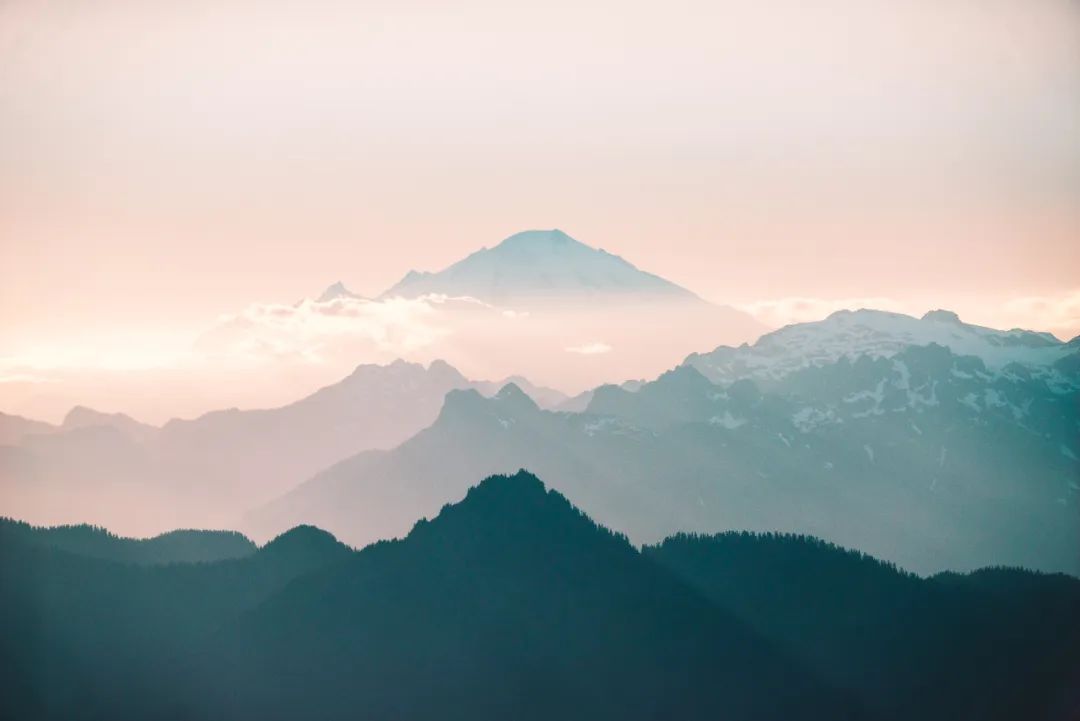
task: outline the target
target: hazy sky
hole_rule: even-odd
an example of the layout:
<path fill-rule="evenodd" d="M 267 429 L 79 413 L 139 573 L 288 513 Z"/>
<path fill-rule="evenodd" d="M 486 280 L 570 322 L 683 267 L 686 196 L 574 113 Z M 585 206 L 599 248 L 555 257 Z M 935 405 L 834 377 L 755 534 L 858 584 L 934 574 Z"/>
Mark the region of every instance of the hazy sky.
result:
<path fill-rule="evenodd" d="M 757 0 L 741 2 L 351 2 L 267 0 L 0 0 L 0 357 L 45 358 L 164 353 L 252 302 L 292 302 L 340 279 L 358 292 L 375 294 L 412 268 L 435 269 L 521 229 L 557 227 L 719 302 L 747 306 L 772 325 L 868 302 L 914 313 L 942 305 L 982 324 L 1035 327 L 1067 337 L 1080 333 L 1080 4 L 1073 0 Z"/>

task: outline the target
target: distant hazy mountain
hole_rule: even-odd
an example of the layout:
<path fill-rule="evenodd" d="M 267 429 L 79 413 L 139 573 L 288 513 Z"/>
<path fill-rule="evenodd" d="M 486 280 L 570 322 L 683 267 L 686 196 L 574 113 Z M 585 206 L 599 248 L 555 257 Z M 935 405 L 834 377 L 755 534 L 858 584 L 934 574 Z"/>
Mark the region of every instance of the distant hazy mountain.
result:
<path fill-rule="evenodd" d="M 400 281 L 384 293 L 383 297 L 416 297 L 432 293 L 453 296 L 470 296 L 501 307 L 545 301 L 617 299 L 624 302 L 672 299 L 690 302 L 703 302 L 691 292 L 658 276 L 642 271 L 620 257 L 581 243 L 559 230 L 531 230 L 512 235 L 493 248 L 483 248 L 443 270 L 435 273 L 411 271 Z"/>
<path fill-rule="evenodd" d="M 1004 331 L 963 323 L 955 313 L 943 310 L 931 311 L 920 319 L 897 313 L 865 309 L 856 311 L 839 311 L 820 321 L 791 325 L 763 336 L 754 344 L 737 347 L 721 346 L 708 353 L 694 353 L 685 360 L 713 381 L 726 382 L 748 378 L 767 384 L 804 367 L 831 363 L 843 358 L 852 360 L 861 356 L 890 357 L 912 345 L 923 346 L 932 343 L 949 348 L 954 354 L 979 357 L 989 373 L 1000 373 L 1014 364 L 1046 376 L 1048 382 L 1064 388 L 1078 388 L 1075 359 L 1072 373 L 1054 365 L 1069 357 L 1080 358 L 1080 345 L 1062 342 L 1050 334 L 1018 329 Z"/>
<path fill-rule="evenodd" d="M 322 303 L 341 298 L 364 300 L 364 296 L 355 293 L 346 288 L 342 282 L 338 281 L 327 287 L 316 301 Z"/>
<path fill-rule="evenodd" d="M 1077 392 L 1063 392 L 1049 375 L 990 372 L 979 358 L 957 355 L 940 346 L 911 346 L 890 357 L 846 359 L 790 373 L 775 389 L 764 393 L 750 379 L 717 386 L 688 365 L 632 391 L 614 387 L 597 388 L 585 414 L 546 413 L 512 384 L 489 400 L 472 391 L 451 392 L 435 425 L 390 452 L 366 452 L 330 468 L 252 516 L 250 531 L 263 537 L 302 521 L 326 527 L 356 545 L 404 533 L 414 516 L 427 515 L 466 489 L 471 478 L 524 466 L 556 481 L 558 488 L 600 521 L 625 530 L 635 542 L 653 542 L 676 531 L 779 530 L 809 533 L 889 559 L 922 573 L 1003 564 L 1080 572 L 1080 554 L 1075 542 L 1080 532 L 1080 448 L 1076 447 L 1080 413 Z"/>
<path fill-rule="evenodd" d="M 52 424 L 0 412 L 0 446 L 13 446 L 21 444 L 28 436 L 51 433 L 58 429 Z"/>
<path fill-rule="evenodd" d="M 405 539 L 350 552 L 317 528 L 296 528 L 242 560 L 145 568 L 109 563 L 15 542 L 0 544 L 0 665 L 0 694 L 6 712 L 16 718 L 69 719 L 215 718 L 226 719 L 552 719 L 957 719 L 1070 719 L 1080 660 L 1080 580 L 1004 569 L 921 580 L 873 559 L 810 539 L 771 534 L 673 538 L 639 552 L 622 537 L 598 525 L 527 472 L 487 479 L 429 521 L 418 521 Z"/>
<path fill-rule="evenodd" d="M 241 534 L 233 531 L 175 530 L 147 539 L 136 539 L 117 536 L 102 528 L 88 525 L 64 526 L 42 528 L 0 517 L 0 543 L 8 544 L 17 543 L 33 547 L 53 549 L 92 558 L 142 565 L 209 562 L 240 558 L 250 555 L 256 550 L 255 544 Z"/>
<path fill-rule="evenodd" d="M 445 362 L 435 361 L 427 366 L 399 361 L 385 366 L 363 365 L 341 381 L 287 406 L 272 409 L 215 411 L 192 420 L 172 420 L 159 429 L 137 422 L 121 414 L 105 414 L 83 408 L 72 409 L 60 428 L 11 420 L 2 424 L 19 443 L 0 449 L 0 512 L 39 524 L 75 523 L 84 518 L 135 535 L 150 535 L 175 526 L 220 526 L 230 524 L 244 510 L 274 498 L 326 466 L 364 449 L 393 447 L 433 422 L 448 391 L 472 387 L 491 394 L 500 386 L 490 381 L 471 381 Z M 565 399 L 563 394 L 519 380 L 537 397 L 552 405 Z"/>
<path fill-rule="evenodd" d="M 105 413 L 82 406 L 75 406 L 66 415 L 61 425 L 61 431 L 67 431 L 86 428 L 109 427 L 117 430 L 136 441 L 147 441 L 154 437 L 159 429 L 154 426 L 140 422 L 123 413 Z"/>
<path fill-rule="evenodd" d="M 727 305 L 708 303 L 685 288 L 640 269 L 625 260 L 582 243 L 557 230 L 536 230 L 515 234 L 493 248 L 483 248 L 447 268 L 430 274 L 413 271 L 379 297 L 437 297 L 440 310 L 448 306 L 444 298 L 468 296 L 490 305 L 496 313 L 479 314 L 475 309 L 446 315 L 446 323 L 454 329 L 439 354 L 463 364 L 479 359 L 500 371 L 488 375 L 522 374 L 556 386 L 578 390 L 626 378 L 654 377 L 693 350 L 721 343 L 738 343 L 756 339 L 768 328 L 746 313 Z"/>

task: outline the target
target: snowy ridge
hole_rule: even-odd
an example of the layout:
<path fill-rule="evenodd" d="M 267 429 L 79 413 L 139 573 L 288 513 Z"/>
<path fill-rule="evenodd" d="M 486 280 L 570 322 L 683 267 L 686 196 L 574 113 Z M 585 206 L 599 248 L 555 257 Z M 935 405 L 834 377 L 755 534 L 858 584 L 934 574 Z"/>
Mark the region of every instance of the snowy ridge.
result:
<path fill-rule="evenodd" d="M 820 321 L 790 325 L 763 336 L 752 346 L 721 346 L 708 353 L 693 354 L 684 361 L 715 382 L 728 382 L 741 378 L 751 378 L 760 382 L 777 381 L 800 369 L 824 366 L 845 358 L 853 360 L 859 357 L 889 358 L 912 346 L 940 345 L 957 355 L 978 357 L 992 375 L 1007 374 L 1019 367 L 1044 378 L 1053 386 L 1064 392 L 1078 387 L 1077 378 L 1054 367 L 1055 363 L 1077 352 L 1077 348 L 1048 334 L 1018 329 L 1004 331 L 964 323 L 952 312 L 940 310 L 928 312 L 921 319 L 898 313 L 863 309 L 855 311 L 839 311 Z"/>

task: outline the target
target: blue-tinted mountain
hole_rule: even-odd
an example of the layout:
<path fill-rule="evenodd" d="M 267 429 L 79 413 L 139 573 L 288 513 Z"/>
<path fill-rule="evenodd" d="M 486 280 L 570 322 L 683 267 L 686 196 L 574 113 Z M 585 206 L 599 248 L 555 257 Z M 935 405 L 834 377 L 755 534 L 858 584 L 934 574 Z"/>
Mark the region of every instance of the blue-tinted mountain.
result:
<path fill-rule="evenodd" d="M 917 318 L 898 313 L 863 309 L 837 311 L 823 320 L 790 325 L 763 336 L 752 345 L 721 346 L 708 353 L 693 353 L 683 363 L 693 366 L 714 382 L 731 382 L 742 379 L 752 379 L 765 386 L 803 368 L 832 364 L 842 359 L 853 361 L 861 357 L 888 358 L 912 346 L 939 345 L 950 349 L 955 355 L 979 357 L 988 373 L 1003 374 L 1010 367 L 1021 367 L 1046 379 L 1049 384 L 1063 390 L 1080 388 L 1076 377 L 1059 372 L 1054 365 L 1066 357 L 1076 358 L 1079 349 L 1072 343 L 1065 343 L 1050 334 L 1021 329 L 1001 330 L 965 323 L 952 311 L 936 310 Z"/>
<path fill-rule="evenodd" d="M 472 297 L 498 306 L 512 306 L 546 301 L 619 299 L 624 302 L 670 299 L 691 302 L 703 302 L 690 291 L 653 274 L 640 270 L 620 257 L 589 246 L 556 229 L 524 231 L 511 236 L 492 248 L 482 248 L 439 272 L 411 271 L 400 281 L 385 292 L 382 297 L 415 297 L 431 294 Z"/>
<path fill-rule="evenodd" d="M 302 522 L 324 526 L 356 545 L 404 534 L 415 515 L 428 515 L 466 489 L 473 478 L 525 466 L 535 470 L 600 522 L 626 531 L 635 543 L 652 543 L 677 531 L 774 530 L 813 534 L 925 573 L 1003 564 L 1080 574 L 1080 447 L 1080 403 L 1076 392 L 1063 391 L 1053 378 L 1013 368 L 995 374 L 979 359 L 935 346 L 909 346 L 890 357 L 861 356 L 793 371 L 764 390 L 750 379 L 714 384 L 691 366 L 681 367 L 634 391 L 612 386 L 596 389 L 585 414 L 557 413 L 540 410 L 512 386 L 491 400 L 466 390 L 450 393 L 436 423 L 392 451 L 363 453 L 333 466 L 251 516 L 248 531 L 261 537 Z"/>
<path fill-rule="evenodd" d="M 502 383 L 469 380 L 447 363 L 437 360 L 427 365 L 398 361 L 385 365 L 360 364 L 348 377 L 286 406 L 267 409 L 213 411 L 195 419 L 175 419 L 157 429 L 120 414 L 107 414 L 75 407 L 59 428 L 12 417 L 0 418 L 0 432 L 10 434 L 13 445 L 0 448 L 0 482 L 6 485 L 4 513 L 40 524 L 64 524 L 87 519 L 137 535 L 150 535 L 174 526 L 228 526 L 246 509 L 272 499 L 327 466 L 368 448 L 392 448 L 433 422 L 448 391 L 473 387 L 486 394 L 496 393 Z M 561 403 L 565 396 L 519 377 L 516 381 L 547 404 Z M 129 511 L 134 504 L 142 510 L 136 515 Z"/>

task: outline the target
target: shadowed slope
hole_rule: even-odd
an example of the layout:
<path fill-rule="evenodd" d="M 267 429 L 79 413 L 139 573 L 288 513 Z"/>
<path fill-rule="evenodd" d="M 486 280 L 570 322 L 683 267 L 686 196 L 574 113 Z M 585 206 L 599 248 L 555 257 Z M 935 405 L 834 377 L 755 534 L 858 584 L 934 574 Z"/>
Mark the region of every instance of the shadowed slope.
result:
<path fill-rule="evenodd" d="M 212 677 L 237 669 L 217 701 L 226 704 L 228 718 L 285 718 L 299 714 L 320 718 L 512 719 L 778 718 L 849 717 L 853 708 L 775 649 L 640 554 L 624 538 L 598 526 L 529 473 L 489 478 L 431 521 L 419 521 L 406 539 L 369 546 L 349 563 L 292 586 L 250 615 L 220 639 L 223 665 Z"/>
<path fill-rule="evenodd" d="M 879 719 L 1072 719 L 1068 689 L 1080 679 L 1080 580 L 1069 576 L 1036 574 L 1015 569 L 985 569 L 968 574 L 943 574 L 924 580 L 860 553 L 848 551 L 812 538 L 778 534 L 727 533 L 714 536 L 675 536 L 642 551 L 762 634 L 785 647 L 830 681 L 855 693 Z"/>
<path fill-rule="evenodd" d="M 37 527 L 10 519 L 0 518 L 0 543 L 17 543 L 69 552 L 76 555 L 139 565 L 156 565 L 173 563 L 209 562 L 246 557 L 256 550 L 255 544 L 240 533 L 233 531 L 195 530 L 177 530 L 146 539 L 126 538 L 115 535 L 102 528 L 86 525 L 71 526 Z"/>

